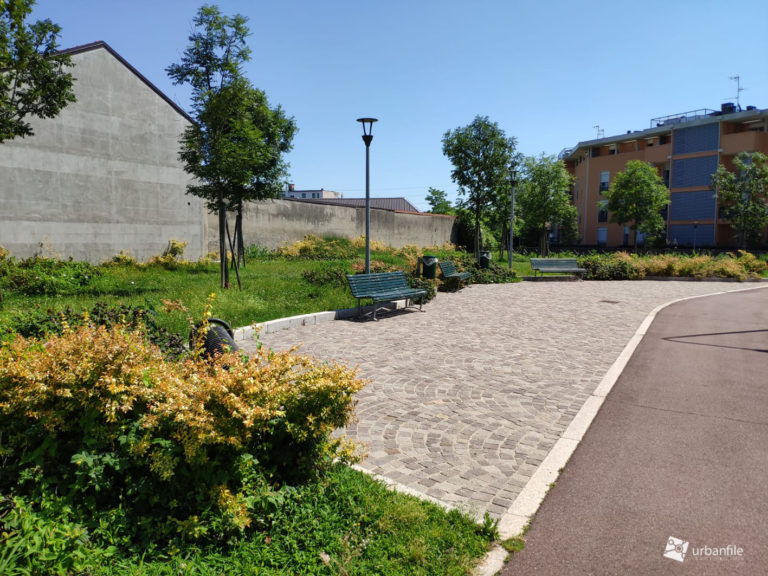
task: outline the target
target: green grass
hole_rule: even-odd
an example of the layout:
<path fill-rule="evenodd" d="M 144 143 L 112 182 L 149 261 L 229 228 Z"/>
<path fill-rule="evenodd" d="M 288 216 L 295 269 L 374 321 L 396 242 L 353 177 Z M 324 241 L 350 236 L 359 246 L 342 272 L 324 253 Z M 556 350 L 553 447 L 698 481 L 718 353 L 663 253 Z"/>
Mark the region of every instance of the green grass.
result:
<path fill-rule="evenodd" d="M 76 295 L 44 295 L 28 296 L 5 290 L 3 306 L 0 310 L 0 324 L 14 312 L 37 308 L 59 310 L 68 306 L 77 309 L 91 307 L 96 301 L 145 307 L 161 312 L 164 300 L 181 300 L 194 318 L 200 318 L 208 294 L 216 293 L 213 314 L 224 319 L 234 326 L 243 326 L 258 322 L 299 314 L 351 307 L 357 303 L 347 289 L 312 286 L 301 276 L 303 270 L 320 268 L 323 262 L 280 259 L 248 261 L 247 268 L 241 271 L 242 291 L 238 289 L 233 271 L 230 290 L 221 289 L 218 264 L 180 266 L 177 270 L 167 270 L 159 266 L 143 267 L 124 265 L 103 268 L 103 274 L 95 278 L 85 290 Z M 185 334 L 188 330 L 188 323 L 184 312 L 159 313 L 159 324 L 173 332 Z"/>
<path fill-rule="evenodd" d="M 284 500 L 276 512 L 271 528 L 231 545 L 202 550 L 191 546 L 180 549 L 129 552 L 117 550 L 106 562 L 101 550 L 90 550 L 100 559 L 99 564 L 88 568 L 87 573 L 96 576 L 246 575 L 377 575 L 398 576 L 433 575 L 437 576 L 468 575 L 476 561 L 484 555 L 493 539 L 493 531 L 474 523 L 467 515 L 455 511 L 447 512 L 438 506 L 407 495 L 392 492 L 382 484 L 346 466 L 337 465 L 321 479 L 302 486 L 283 490 Z M 46 560 L 38 556 L 29 560 L 38 565 Z M 54 570 L 49 563 L 39 573 Z M 34 534 L 17 536 L 34 540 Z M 9 548 L 18 542 L 8 541 Z"/>

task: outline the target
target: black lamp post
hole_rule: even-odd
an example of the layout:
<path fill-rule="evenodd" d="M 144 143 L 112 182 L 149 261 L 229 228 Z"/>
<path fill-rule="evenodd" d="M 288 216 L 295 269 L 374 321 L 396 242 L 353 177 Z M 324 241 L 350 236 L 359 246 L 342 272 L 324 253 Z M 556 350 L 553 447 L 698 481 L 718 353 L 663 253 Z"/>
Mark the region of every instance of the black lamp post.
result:
<path fill-rule="evenodd" d="M 512 270 L 513 252 L 513 241 L 514 235 L 513 233 L 514 217 L 515 190 L 517 178 L 517 172 L 514 167 L 510 167 L 509 178 L 510 182 L 511 198 L 510 223 L 509 236 L 508 261 L 509 269 Z"/>
<path fill-rule="evenodd" d="M 362 137 L 366 147 L 366 192 L 365 215 L 366 256 L 365 257 L 365 273 L 370 274 L 370 170 L 369 151 L 372 138 L 372 124 L 378 121 L 376 118 L 360 118 L 356 120 L 361 123 L 363 127 L 363 133 Z"/>

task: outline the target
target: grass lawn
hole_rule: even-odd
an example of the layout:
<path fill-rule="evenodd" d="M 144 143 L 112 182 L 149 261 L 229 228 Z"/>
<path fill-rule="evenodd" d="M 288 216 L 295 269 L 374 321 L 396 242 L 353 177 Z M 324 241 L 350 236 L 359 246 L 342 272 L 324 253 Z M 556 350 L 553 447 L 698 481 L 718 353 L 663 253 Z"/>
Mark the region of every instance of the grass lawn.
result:
<path fill-rule="evenodd" d="M 295 315 L 356 307 L 357 302 L 345 284 L 312 284 L 302 276 L 305 271 L 320 271 L 341 267 L 350 272 L 354 261 L 364 258 L 364 251 L 358 250 L 353 258 L 333 260 L 298 259 L 269 256 L 248 259 L 246 268 L 241 270 L 242 291 L 238 289 L 233 270 L 230 277 L 230 290 L 221 289 L 218 263 L 183 265 L 174 270 L 159 266 L 141 267 L 128 264 L 101 267 L 102 273 L 76 294 L 26 295 L 8 289 L 4 290 L 4 300 L 0 305 L 0 327 L 13 315 L 36 309 L 57 311 L 69 307 L 78 310 L 92 307 L 97 301 L 112 305 L 123 304 L 154 310 L 158 316 L 158 324 L 172 332 L 186 336 L 189 330 L 187 316 L 181 311 L 165 312 L 162 305 L 165 300 L 182 301 L 193 318 L 200 318 L 208 295 L 216 293 L 212 314 L 237 327 Z M 407 257 L 391 251 L 372 251 L 370 260 L 405 270 L 414 270 Z M 532 274 L 527 256 L 515 255 L 514 269 L 518 276 Z M 433 251 L 442 259 L 452 259 L 449 251 Z"/>
<path fill-rule="evenodd" d="M 35 498 L 27 500 L 28 511 L 0 536 L 0 573 L 4 575 L 77 573 L 97 576 L 224 575 L 236 574 L 295 575 L 373 574 L 390 575 L 467 575 L 498 535 L 492 520 L 479 525 L 466 514 L 450 511 L 407 495 L 395 493 L 370 477 L 338 463 L 318 477 L 294 486 L 276 485 L 273 504 L 258 527 L 237 541 L 200 544 L 158 542 L 146 549 L 119 537 L 106 518 L 98 530 L 85 529 L 90 519 L 78 516 L 63 498 L 60 507 L 40 504 Z M 327 283 L 308 280 L 303 273 L 350 271 L 358 265 L 362 250 L 350 256 L 330 261 L 265 255 L 249 258 L 246 269 L 241 271 L 243 290 L 238 290 L 233 273 L 231 290 L 221 290 L 218 264 L 190 263 L 169 270 L 160 265 L 111 264 L 73 293 L 26 295 L 5 285 L 0 306 L 0 330 L 25 314 L 36 311 L 92 308 L 96 302 L 143 307 L 157 312 L 158 325 L 186 337 L 189 317 L 182 311 L 163 311 L 163 300 L 182 301 L 193 319 L 201 318 L 209 294 L 216 293 L 212 314 L 238 326 L 305 313 L 354 307 L 357 303 L 337 273 Z M 412 271 L 414 258 L 391 251 L 372 251 L 372 263 L 380 263 Z M 4 491 L 0 493 L 0 520 L 10 520 L 9 510 L 21 510 Z M 452 259 L 451 252 L 437 251 L 438 258 Z M 61 496 L 49 494 L 54 502 Z"/>

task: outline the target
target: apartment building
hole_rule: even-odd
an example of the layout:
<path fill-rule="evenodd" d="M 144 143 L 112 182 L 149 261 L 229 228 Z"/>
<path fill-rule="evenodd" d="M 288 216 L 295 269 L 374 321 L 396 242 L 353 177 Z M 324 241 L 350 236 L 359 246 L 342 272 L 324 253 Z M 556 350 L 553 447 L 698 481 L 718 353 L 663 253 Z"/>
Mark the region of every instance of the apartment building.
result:
<path fill-rule="evenodd" d="M 319 189 L 305 190 L 296 190 L 294 184 L 288 184 L 285 191 L 282 194 L 282 198 L 305 199 L 330 199 L 343 198 L 343 194 L 335 191 L 327 190 L 323 188 Z"/>
<path fill-rule="evenodd" d="M 735 232 L 723 215 L 711 186 L 711 178 L 720 163 L 731 169 L 733 158 L 741 151 L 768 153 L 768 110 L 749 106 L 744 110 L 731 103 L 723 104 L 720 111 L 704 109 L 652 119 L 650 128 L 625 134 L 581 142 L 574 148 L 565 150 L 559 155 L 575 178 L 572 197 L 579 213 L 579 230 L 582 245 L 614 247 L 632 245 L 634 240 L 628 227 L 610 223 L 604 192 L 609 188 L 613 178 L 631 160 L 645 161 L 655 166 L 670 191 L 671 202 L 665 212 L 667 243 L 683 247 L 730 247 L 736 244 Z"/>

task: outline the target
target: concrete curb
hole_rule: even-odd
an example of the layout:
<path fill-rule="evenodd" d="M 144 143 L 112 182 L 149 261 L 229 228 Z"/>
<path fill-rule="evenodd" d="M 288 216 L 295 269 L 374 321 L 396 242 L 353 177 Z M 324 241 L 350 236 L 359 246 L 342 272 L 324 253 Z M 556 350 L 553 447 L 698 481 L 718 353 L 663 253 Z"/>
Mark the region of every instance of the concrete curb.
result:
<path fill-rule="evenodd" d="M 576 415 L 570 424 L 499 522 L 500 539 L 504 540 L 521 534 L 536 512 L 544 499 L 552 483 L 556 481 L 561 471 L 588 430 L 606 398 L 613 387 L 659 312 L 670 305 L 683 301 L 723 294 L 766 288 L 766 286 L 756 286 L 727 292 L 719 291 L 708 294 L 677 299 L 658 306 L 648 314 L 619 356 L 606 373 L 600 383 Z M 507 554 L 501 555 L 493 548 L 472 573 L 476 576 L 491 576 L 503 569 Z"/>
<path fill-rule="evenodd" d="M 268 334 L 282 330 L 323 323 L 336 320 L 355 318 L 358 314 L 358 308 L 352 308 L 333 311 L 318 312 L 277 319 L 234 329 L 234 341 L 239 342 L 253 339 L 256 333 Z M 405 308 L 406 300 L 399 300 L 377 305 L 378 309 L 385 308 L 390 311 Z M 373 312 L 372 305 L 362 307 L 362 315 Z"/>

